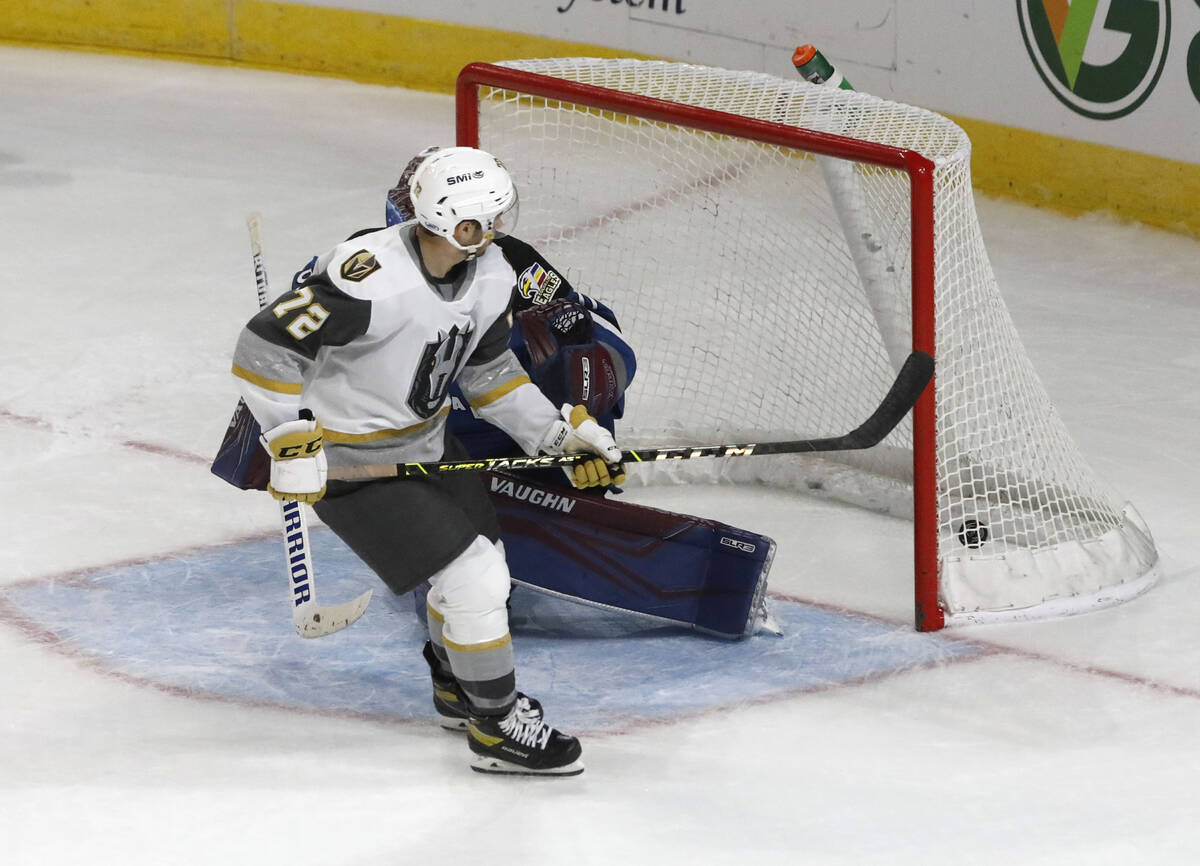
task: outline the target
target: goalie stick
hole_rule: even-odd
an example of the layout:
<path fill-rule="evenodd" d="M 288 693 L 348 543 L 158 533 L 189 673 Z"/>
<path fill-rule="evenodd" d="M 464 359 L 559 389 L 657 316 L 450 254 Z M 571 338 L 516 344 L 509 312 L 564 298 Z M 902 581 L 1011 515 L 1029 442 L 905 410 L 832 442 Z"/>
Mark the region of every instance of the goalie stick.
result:
<path fill-rule="evenodd" d="M 912 409 L 933 376 L 934 364 L 932 357 L 925 352 L 914 351 L 906 359 L 888 392 L 871 416 L 853 430 L 840 436 L 775 442 L 653 448 L 622 451 L 621 461 L 632 463 L 712 457 L 733 457 L 775 454 L 793 454 L 867 449 L 880 443 Z M 487 458 L 470 460 L 366 465 L 329 468 L 330 480 L 359 481 L 391 477 L 409 477 L 463 471 L 512 470 L 563 467 L 594 458 L 590 453 L 552 456 Z"/>
<path fill-rule="evenodd" d="M 321 637 L 342 630 L 360 618 L 367 608 L 372 595 L 371 589 L 346 604 L 318 605 L 306 517 L 301 503 L 293 500 L 285 500 L 280 502 L 285 551 L 285 558 L 291 591 L 292 619 L 297 634 L 305 638 Z M 260 310 L 267 305 L 269 294 L 263 256 L 260 214 L 252 213 L 247 218 L 259 305 Z M 239 402 L 238 411 L 243 411 L 244 402 Z"/>

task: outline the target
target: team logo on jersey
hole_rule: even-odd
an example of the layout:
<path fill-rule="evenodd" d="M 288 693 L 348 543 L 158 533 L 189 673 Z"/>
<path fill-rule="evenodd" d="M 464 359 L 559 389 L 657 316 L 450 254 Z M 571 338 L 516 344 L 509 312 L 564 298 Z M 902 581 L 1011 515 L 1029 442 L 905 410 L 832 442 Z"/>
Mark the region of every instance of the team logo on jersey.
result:
<path fill-rule="evenodd" d="M 348 258 L 341 267 L 341 275 L 344 279 L 355 282 L 360 282 L 382 267 L 379 263 L 374 254 L 366 250 L 360 250 Z"/>
<path fill-rule="evenodd" d="M 561 277 L 553 271 L 542 267 L 536 262 L 519 274 L 517 285 L 521 295 L 535 305 L 543 304 L 553 299 L 562 282 Z"/>
<path fill-rule="evenodd" d="M 436 414 L 445 402 L 452 384 L 466 357 L 466 349 L 470 342 L 473 331 L 469 323 L 461 332 L 456 324 L 448 333 L 439 332 L 437 339 L 426 344 L 418 364 L 408 398 L 408 405 L 417 416 L 426 419 Z"/>

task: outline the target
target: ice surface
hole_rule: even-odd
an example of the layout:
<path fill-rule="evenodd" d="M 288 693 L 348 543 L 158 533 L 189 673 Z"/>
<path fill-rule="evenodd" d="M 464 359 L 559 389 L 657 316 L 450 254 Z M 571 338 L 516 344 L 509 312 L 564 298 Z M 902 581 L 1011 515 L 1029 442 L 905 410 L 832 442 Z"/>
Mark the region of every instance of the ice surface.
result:
<path fill-rule="evenodd" d="M 1076 220 L 986 198 L 978 203 L 990 255 L 1015 321 L 1053 399 L 1096 471 L 1138 506 L 1162 549 L 1164 581 L 1148 595 L 1114 609 L 1061 621 L 967 629 L 929 639 L 911 632 L 910 526 L 902 521 L 771 490 L 724 486 L 630 488 L 631 499 L 742 524 L 780 542 L 771 580 L 789 635 L 736 646 L 687 635 L 650 634 L 558 650 L 550 614 L 531 611 L 526 675 L 551 717 L 585 732 L 586 774 L 574 780 L 506 780 L 471 774 L 463 741 L 420 719 L 410 690 L 424 688 L 403 614 L 378 596 L 361 624 L 319 643 L 290 638 L 283 584 L 273 619 L 269 581 L 203 566 L 216 550 L 269 558 L 276 507 L 210 477 L 206 466 L 236 400 L 227 367 L 238 327 L 256 308 L 244 216 L 262 211 L 268 271 L 277 288 L 312 254 L 383 217 L 383 196 L 411 152 L 453 137 L 450 98 L 323 79 L 141 59 L 0 48 L 0 252 L 6 265 L 0 387 L 4 543 L 0 555 L 0 857 L 8 865 L 436 863 L 459 857 L 540 864 L 740 863 L 768 855 L 788 864 L 1192 864 L 1199 858 L 1200 546 L 1196 534 L 1200 408 L 1200 246 L 1193 240 L 1095 216 Z M 362 590 L 330 585 L 329 602 Z M 759 668 L 736 683 L 737 664 Z"/>

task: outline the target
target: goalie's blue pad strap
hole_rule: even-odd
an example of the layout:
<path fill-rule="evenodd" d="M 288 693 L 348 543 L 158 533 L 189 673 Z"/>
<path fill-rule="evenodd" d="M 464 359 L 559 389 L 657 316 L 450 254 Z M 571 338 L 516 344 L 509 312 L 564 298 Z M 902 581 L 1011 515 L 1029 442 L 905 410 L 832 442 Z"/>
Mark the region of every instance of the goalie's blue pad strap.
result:
<path fill-rule="evenodd" d="M 741 638 L 754 632 L 761 611 L 774 544 L 771 538 L 713 521 L 591 495 L 502 473 L 487 473 L 487 484 L 500 521 L 506 555 L 513 578 L 521 583 L 593 604 L 649 615 L 727 638 Z"/>

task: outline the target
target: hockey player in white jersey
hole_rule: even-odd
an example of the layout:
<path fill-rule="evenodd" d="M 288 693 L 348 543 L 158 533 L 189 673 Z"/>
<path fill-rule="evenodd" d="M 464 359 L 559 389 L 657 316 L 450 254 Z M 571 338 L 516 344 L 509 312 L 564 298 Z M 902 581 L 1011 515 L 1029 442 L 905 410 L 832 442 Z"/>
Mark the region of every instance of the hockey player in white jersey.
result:
<path fill-rule="evenodd" d="M 573 483 L 580 487 L 621 483 L 619 448 L 582 406 L 556 408 L 532 383 L 509 347 L 510 302 L 516 275 L 491 241 L 516 227 L 518 196 L 507 171 L 495 157 L 473 148 L 447 148 L 428 158 L 413 178 L 411 196 L 417 220 L 352 238 L 319 258 L 313 276 L 255 316 L 242 331 L 234 355 L 234 373 L 246 404 L 264 429 L 263 440 L 272 458 L 269 490 L 278 498 L 310 502 L 322 520 L 398 594 L 429 580 L 428 621 L 437 643 L 445 646 L 452 671 L 469 705 L 468 740 L 475 770 L 568 775 L 582 772 L 579 742 L 546 724 L 540 703 L 517 692 L 506 606 L 510 580 L 494 511 L 478 474 L 326 484 L 326 467 L 463 458 L 466 454 L 445 428 L 451 384 L 457 384 L 477 415 L 502 428 L 529 454 L 590 453 L 596 456 L 574 467 Z"/>

